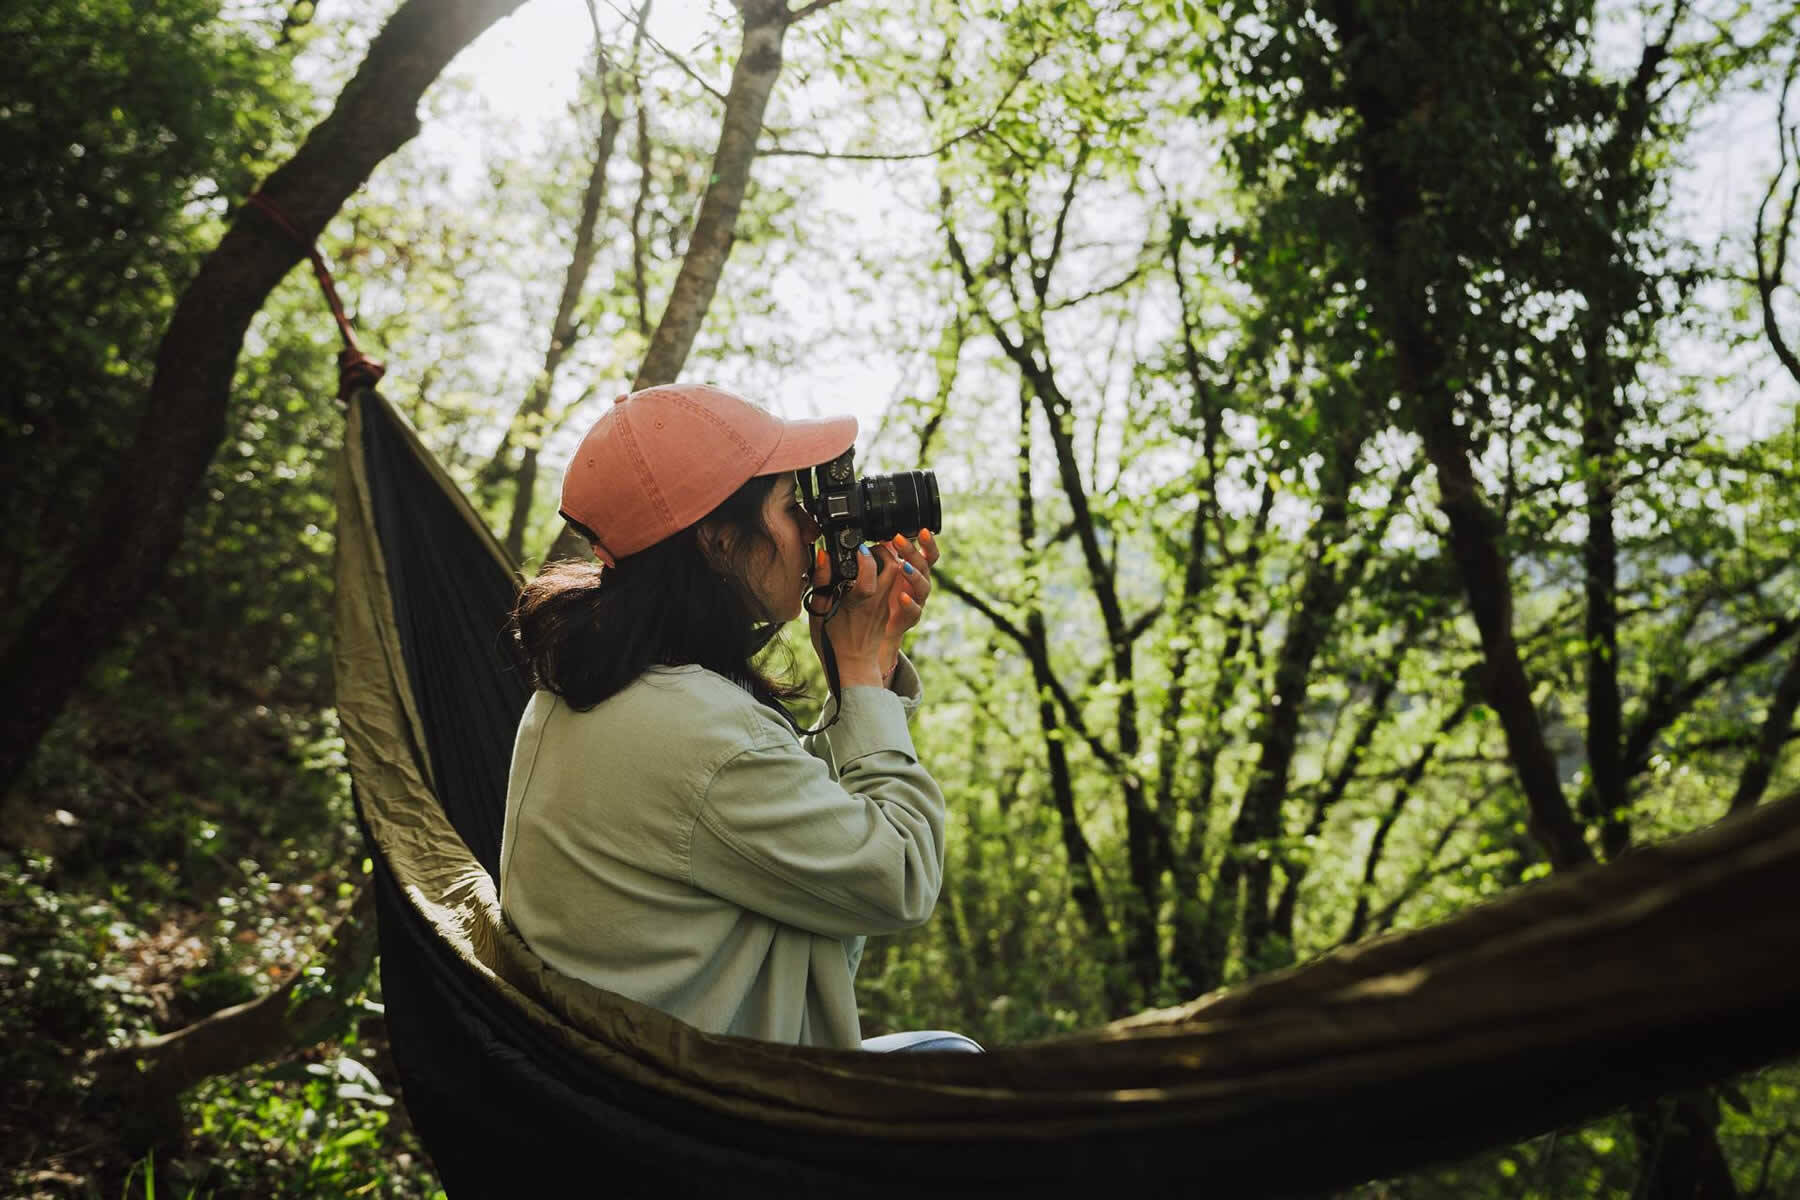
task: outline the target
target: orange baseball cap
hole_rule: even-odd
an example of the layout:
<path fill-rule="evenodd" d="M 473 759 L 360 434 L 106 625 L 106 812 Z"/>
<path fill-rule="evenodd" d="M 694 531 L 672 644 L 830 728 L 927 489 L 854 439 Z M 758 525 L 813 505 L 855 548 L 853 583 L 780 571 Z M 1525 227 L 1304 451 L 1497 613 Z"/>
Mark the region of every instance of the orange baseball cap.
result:
<path fill-rule="evenodd" d="M 751 478 L 814 466 L 835 458 L 853 445 L 858 427 L 854 416 L 785 421 L 736 394 L 707 385 L 670 383 L 619 396 L 585 435 L 564 473 L 561 496 L 561 515 L 593 531 L 595 555 L 609 566 L 701 520 Z"/>

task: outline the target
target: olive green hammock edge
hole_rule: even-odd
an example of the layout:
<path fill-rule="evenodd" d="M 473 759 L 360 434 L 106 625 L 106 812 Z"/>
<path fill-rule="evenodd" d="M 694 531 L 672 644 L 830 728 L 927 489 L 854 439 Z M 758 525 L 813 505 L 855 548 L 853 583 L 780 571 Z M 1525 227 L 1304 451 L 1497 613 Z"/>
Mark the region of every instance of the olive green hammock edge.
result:
<path fill-rule="evenodd" d="M 471 974 L 568 1055 L 651 1100 L 657 1121 L 730 1130 L 735 1141 L 841 1177 L 865 1162 L 868 1192 L 906 1177 L 894 1164 L 933 1153 L 985 1192 L 1154 1181 L 1210 1183 L 1233 1195 L 1345 1184 L 1543 1131 L 1675 1088 L 1800 1052 L 1800 796 L 1791 796 L 1615 863 L 1528 885 L 1447 922 L 1349 947 L 1280 974 L 1071 1036 L 974 1055 L 876 1055 L 786 1047 L 706 1034 L 652 1009 L 557 974 L 504 922 L 492 880 L 454 830 L 434 794 L 427 743 L 397 633 L 362 445 L 364 409 L 387 403 L 368 391 L 352 400 L 339 486 L 336 664 L 339 714 L 365 830 L 416 914 Z M 443 471 L 408 430 L 410 445 L 502 570 L 513 566 Z"/>

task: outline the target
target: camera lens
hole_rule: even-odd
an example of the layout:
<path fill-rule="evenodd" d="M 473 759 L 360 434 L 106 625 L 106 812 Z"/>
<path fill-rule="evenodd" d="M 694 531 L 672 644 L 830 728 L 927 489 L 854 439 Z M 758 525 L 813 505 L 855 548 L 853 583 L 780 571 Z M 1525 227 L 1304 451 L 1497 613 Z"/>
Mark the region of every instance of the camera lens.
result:
<path fill-rule="evenodd" d="M 914 536 L 922 527 L 941 532 L 942 514 L 938 486 L 933 471 L 915 470 L 895 474 L 866 476 L 860 481 L 863 537 L 870 542 L 888 540 L 898 533 Z"/>

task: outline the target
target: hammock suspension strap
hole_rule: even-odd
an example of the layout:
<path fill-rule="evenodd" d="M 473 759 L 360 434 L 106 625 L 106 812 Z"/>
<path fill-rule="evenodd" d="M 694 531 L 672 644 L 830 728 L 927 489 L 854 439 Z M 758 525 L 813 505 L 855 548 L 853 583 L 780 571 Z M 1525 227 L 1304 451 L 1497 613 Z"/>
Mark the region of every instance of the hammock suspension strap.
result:
<path fill-rule="evenodd" d="M 364 354 L 360 348 L 329 269 L 315 242 L 306 239 L 275 202 L 259 191 L 247 197 L 246 204 L 263 214 L 283 233 L 304 251 L 312 266 L 322 292 L 337 324 L 344 346 L 338 356 L 340 392 L 340 401 L 347 402 L 350 395 L 360 388 L 371 388 L 385 375 L 385 366 Z"/>

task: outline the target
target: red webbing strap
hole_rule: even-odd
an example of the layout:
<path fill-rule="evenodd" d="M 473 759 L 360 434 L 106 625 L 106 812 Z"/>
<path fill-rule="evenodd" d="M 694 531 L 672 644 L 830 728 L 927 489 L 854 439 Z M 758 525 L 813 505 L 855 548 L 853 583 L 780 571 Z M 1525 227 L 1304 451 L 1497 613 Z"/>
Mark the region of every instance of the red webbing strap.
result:
<path fill-rule="evenodd" d="M 360 349 L 329 270 L 316 244 L 305 238 L 274 202 L 259 192 L 248 196 L 246 203 L 263 214 L 307 254 L 345 345 L 338 357 L 340 377 L 339 399 L 347 403 L 351 394 L 360 387 L 373 387 L 385 373 L 385 367 L 365 355 Z"/>

